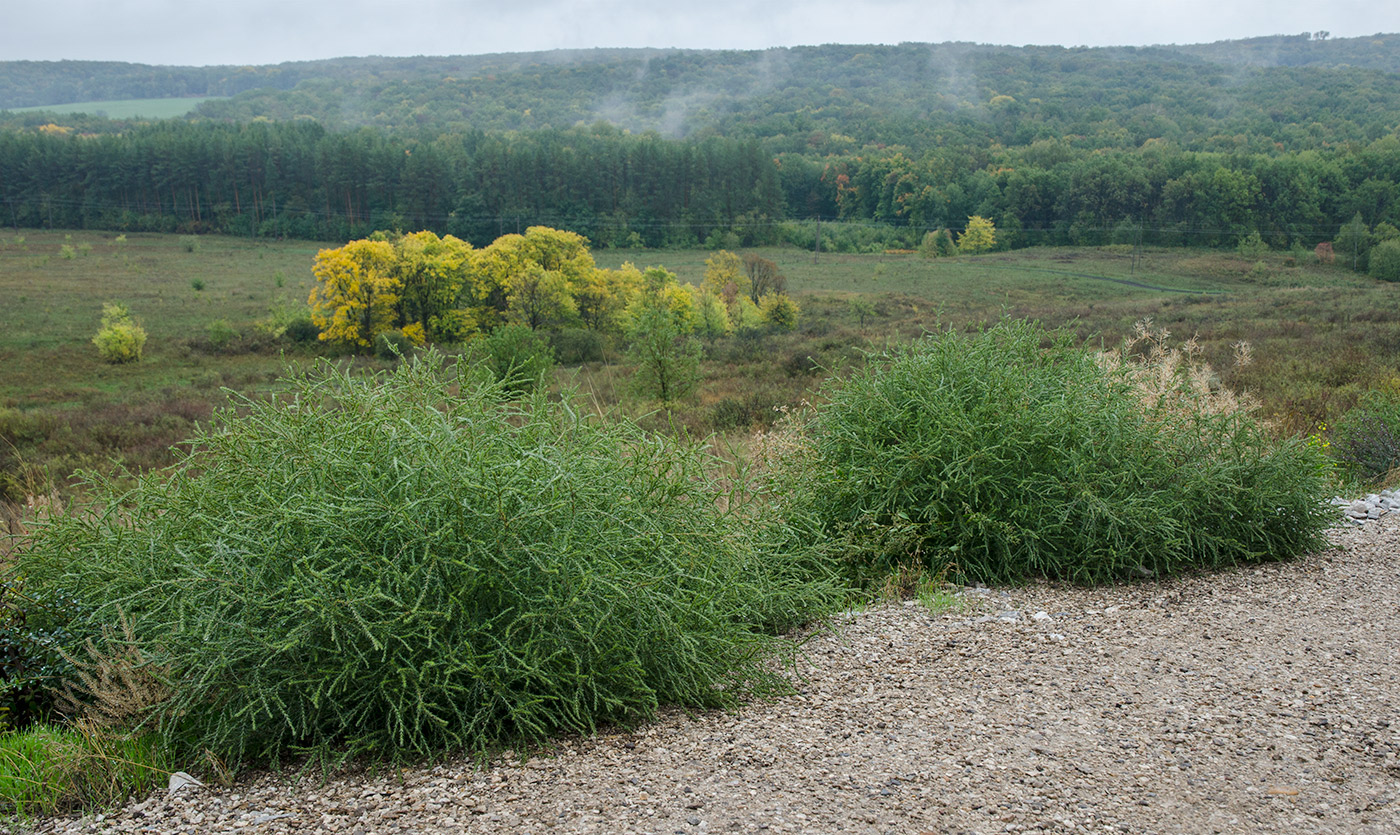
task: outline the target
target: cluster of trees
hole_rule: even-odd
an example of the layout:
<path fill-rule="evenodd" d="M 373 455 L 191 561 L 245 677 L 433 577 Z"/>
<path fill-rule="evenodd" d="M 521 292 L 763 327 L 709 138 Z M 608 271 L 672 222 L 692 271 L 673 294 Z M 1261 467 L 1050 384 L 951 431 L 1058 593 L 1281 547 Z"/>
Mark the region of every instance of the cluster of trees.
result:
<path fill-rule="evenodd" d="M 1372 227 L 1367 225 L 1361 215 L 1358 214 L 1342 227 L 1331 246 L 1322 250 L 1318 256 L 1326 260 L 1333 260 L 1346 265 L 1357 271 L 1365 271 L 1376 278 L 1389 281 L 1400 281 L 1400 228 L 1388 222 L 1382 222 Z"/>
<path fill-rule="evenodd" d="M 312 318 L 324 342 L 356 350 L 373 348 L 383 334 L 401 335 L 419 346 L 429 342 L 462 343 L 510 326 L 546 333 L 577 329 L 631 344 L 641 366 L 660 376 L 655 390 L 662 401 L 675 398 L 677 374 L 656 368 L 699 351 L 695 338 L 712 340 L 726 335 L 794 330 L 800 310 L 786 293 L 786 282 L 773 261 L 751 254 L 741 257 L 724 249 L 709 257 L 703 285 L 680 284 L 674 274 L 658 266 L 641 270 L 628 263 L 616 270 L 597 267 L 582 235 L 545 227 L 532 227 L 523 234 L 508 234 L 479 249 L 460 239 L 427 231 L 398 235 L 381 233 L 317 253 L 313 269 L 317 284 L 309 298 Z"/>

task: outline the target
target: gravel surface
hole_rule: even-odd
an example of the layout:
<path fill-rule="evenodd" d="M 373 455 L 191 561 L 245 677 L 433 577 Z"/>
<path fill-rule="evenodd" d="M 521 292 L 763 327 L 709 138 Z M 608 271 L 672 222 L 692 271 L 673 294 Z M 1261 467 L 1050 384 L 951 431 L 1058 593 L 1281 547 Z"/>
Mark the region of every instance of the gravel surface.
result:
<path fill-rule="evenodd" d="M 35 832 L 464 833 L 887 833 L 1102 832 L 1185 833 L 1283 832 L 1400 833 L 1400 571 L 1396 559 L 1400 514 L 1390 514 L 1361 528 L 1333 532 L 1335 549 L 1291 563 L 1101 590 L 1048 585 L 966 593 L 959 610 L 936 615 L 914 602 L 881 606 L 839 619 L 835 630 L 809 641 L 798 695 L 729 713 L 668 712 L 638 731 L 562 741 L 549 755 L 477 769 L 468 761 L 393 773 L 342 775 L 328 782 L 250 775 L 230 788 L 185 789 L 172 798 L 164 792 L 104 816 L 43 821 Z"/>

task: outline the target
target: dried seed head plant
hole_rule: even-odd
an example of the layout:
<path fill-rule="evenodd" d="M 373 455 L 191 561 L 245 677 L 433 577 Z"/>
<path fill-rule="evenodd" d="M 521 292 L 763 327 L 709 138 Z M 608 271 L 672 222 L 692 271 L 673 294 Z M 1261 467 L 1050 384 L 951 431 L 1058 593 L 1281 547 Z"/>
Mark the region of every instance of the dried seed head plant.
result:
<path fill-rule="evenodd" d="M 167 667 L 154 664 L 140 649 L 131 621 L 124 613 L 119 617 L 122 634 L 118 638 L 109 627 L 103 630 L 103 646 L 99 647 L 89 638 L 85 643 L 86 661 L 59 650 L 61 654 L 73 667 L 79 680 L 64 683 L 59 699 L 60 708 L 101 730 L 137 726 L 148 717 L 152 709 L 168 700 L 171 694 L 166 682 L 169 671 Z"/>
<path fill-rule="evenodd" d="M 1178 345 L 1172 345 L 1170 330 L 1155 326 L 1149 317 L 1135 322 L 1133 334 L 1120 349 L 1104 351 L 1098 355 L 1100 365 L 1109 371 L 1122 371 L 1132 383 L 1144 407 L 1169 419 L 1200 415 L 1256 414 L 1259 402 L 1249 393 L 1237 393 L 1222 385 L 1214 370 L 1203 358 L 1203 351 L 1195 335 Z M 1245 367 L 1253 361 L 1252 345 L 1242 340 L 1232 345 L 1235 367 Z"/>

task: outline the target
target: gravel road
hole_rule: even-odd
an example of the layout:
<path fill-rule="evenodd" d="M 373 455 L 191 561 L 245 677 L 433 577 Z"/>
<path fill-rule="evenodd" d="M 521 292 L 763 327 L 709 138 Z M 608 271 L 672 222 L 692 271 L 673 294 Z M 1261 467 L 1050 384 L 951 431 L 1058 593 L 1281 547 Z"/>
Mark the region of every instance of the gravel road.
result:
<path fill-rule="evenodd" d="M 104 816 L 43 821 L 34 832 L 461 833 L 907 833 L 1084 832 L 1181 833 L 1400 833 L 1400 547 L 1400 512 L 1359 528 L 1333 532 L 1334 549 L 1296 562 L 1101 590 L 1048 585 L 967 594 L 962 610 L 935 616 L 916 603 L 884 605 L 851 615 L 808 643 L 799 694 L 730 714 L 668 712 L 638 731 L 562 741 L 551 755 L 479 769 L 462 761 L 400 773 L 356 774 L 294 783 L 252 774 L 230 788 L 186 789 L 172 799 L 164 792 Z"/>

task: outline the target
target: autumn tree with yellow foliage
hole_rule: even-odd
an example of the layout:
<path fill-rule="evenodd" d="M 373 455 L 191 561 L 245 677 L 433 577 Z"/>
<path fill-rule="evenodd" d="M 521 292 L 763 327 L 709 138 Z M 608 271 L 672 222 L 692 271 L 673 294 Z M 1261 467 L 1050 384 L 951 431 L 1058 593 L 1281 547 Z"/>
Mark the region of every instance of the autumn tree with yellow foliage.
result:
<path fill-rule="evenodd" d="M 320 250 L 312 268 L 318 284 L 311 292 L 309 302 L 313 321 L 321 332 L 319 338 L 329 343 L 357 348 L 369 348 L 378 334 L 396 326 L 403 283 L 395 271 L 396 260 L 394 246 L 387 241 L 357 240 L 336 249 Z"/>

